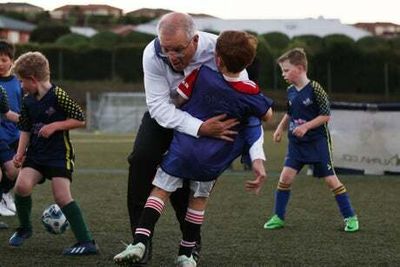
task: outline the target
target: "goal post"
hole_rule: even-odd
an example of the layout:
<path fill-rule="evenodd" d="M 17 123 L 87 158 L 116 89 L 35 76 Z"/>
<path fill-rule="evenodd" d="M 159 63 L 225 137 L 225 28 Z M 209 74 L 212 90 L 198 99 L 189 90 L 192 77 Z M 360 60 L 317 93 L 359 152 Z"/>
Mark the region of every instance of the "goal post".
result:
<path fill-rule="evenodd" d="M 143 115 L 147 110 L 146 102 L 144 93 L 131 93 L 114 92 L 110 93 L 102 93 L 95 99 L 88 96 L 86 102 L 87 111 L 86 111 L 89 123 L 87 127 L 91 130 L 95 130 L 108 133 L 118 133 L 137 132 L 139 128 Z"/>

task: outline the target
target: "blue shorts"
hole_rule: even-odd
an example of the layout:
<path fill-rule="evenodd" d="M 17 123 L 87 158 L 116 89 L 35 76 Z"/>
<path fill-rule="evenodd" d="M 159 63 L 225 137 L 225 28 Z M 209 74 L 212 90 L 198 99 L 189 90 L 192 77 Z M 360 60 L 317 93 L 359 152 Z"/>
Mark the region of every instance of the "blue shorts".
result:
<path fill-rule="evenodd" d="M 314 177 L 325 177 L 330 176 L 335 174 L 331 153 L 332 150 L 330 142 L 325 138 L 321 138 L 311 142 L 297 142 L 290 141 L 289 143 L 287 157 L 286 155 L 284 166 L 292 168 L 300 172 L 303 166 L 307 164 L 313 166 L 313 173 Z"/>
<path fill-rule="evenodd" d="M 12 160 L 15 154 L 13 150 L 9 147 L 7 143 L 3 141 L 0 141 L 0 164 L 4 164 L 4 163 L 9 161 Z"/>

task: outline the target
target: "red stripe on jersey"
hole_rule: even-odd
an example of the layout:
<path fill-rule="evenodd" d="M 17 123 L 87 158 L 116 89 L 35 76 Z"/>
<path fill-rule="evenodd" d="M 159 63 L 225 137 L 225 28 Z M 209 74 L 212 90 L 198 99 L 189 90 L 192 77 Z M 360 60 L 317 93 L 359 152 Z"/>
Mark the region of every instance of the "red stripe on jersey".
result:
<path fill-rule="evenodd" d="M 190 98 L 194 85 L 195 82 L 197 78 L 199 70 L 199 68 L 196 68 L 198 69 L 194 69 L 178 86 L 178 89 L 188 98 Z"/>
<path fill-rule="evenodd" d="M 249 94 L 251 95 L 260 93 L 260 90 L 257 84 L 254 82 L 250 80 L 246 80 L 248 81 L 244 81 L 230 82 L 229 83 L 235 90 L 242 93 Z"/>

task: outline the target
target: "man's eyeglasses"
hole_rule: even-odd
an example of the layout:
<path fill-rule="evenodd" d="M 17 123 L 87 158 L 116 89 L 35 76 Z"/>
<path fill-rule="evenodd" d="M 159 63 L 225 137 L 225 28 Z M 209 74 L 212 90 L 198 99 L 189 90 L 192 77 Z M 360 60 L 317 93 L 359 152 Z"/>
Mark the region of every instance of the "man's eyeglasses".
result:
<path fill-rule="evenodd" d="M 194 37 L 192 37 L 189 42 L 185 46 L 181 47 L 173 48 L 169 49 L 162 46 L 161 47 L 161 52 L 160 56 L 167 57 L 169 56 L 167 55 L 173 55 L 179 58 L 181 58 L 185 56 L 185 51 L 189 46 L 193 40 Z"/>

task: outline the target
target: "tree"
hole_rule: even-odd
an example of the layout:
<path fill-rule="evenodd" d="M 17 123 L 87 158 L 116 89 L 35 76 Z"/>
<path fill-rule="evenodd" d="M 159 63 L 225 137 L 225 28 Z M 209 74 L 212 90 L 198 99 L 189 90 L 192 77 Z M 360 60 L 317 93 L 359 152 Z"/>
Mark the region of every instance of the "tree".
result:
<path fill-rule="evenodd" d="M 299 35 L 301 36 L 296 36 L 291 39 L 290 41 L 289 48 L 300 47 L 304 48 L 309 55 L 314 55 L 322 51 L 323 49 L 323 40 L 321 37 L 314 35 Z"/>
<path fill-rule="evenodd" d="M 86 37 L 82 35 L 74 33 L 72 33 L 64 35 L 57 39 L 55 43 L 59 45 L 70 47 L 80 47 L 89 46 L 89 38 Z"/>
<path fill-rule="evenodd" d="M 90 42 L 94 47 L 101 48 L 111 49 L 112 48 L 119 44 L 120 40 L 120 36 L 112 32 L 108 31 L 104 31 L 94 35 L 90 40 Z"/>
<path fill-rule="evenodd" d="M 58 38 L 64 35 L 71 33 L 71 32 L 68 26 L 62 25 L 54 25 L 50 24 L 48 25 L 40 25 L 32 31 L 30 38 L 31 43 L 32 42 L 43 43 L 51 43 L 55 42 Z"/>
<path fill-rule="evenodd" d="M 263 34 L 260 36 L 264 37 L 264 38 L 271 48 L 271 49 L 281 51 L 286 49 L 290 41 L 290 39 L 287 35 L 280 32 L 272 32 L 270 33 Z"/>
<path fill-rule="evenodd" d="M 390 49 L 390 46 L 389 41 L 381 37 L 373 36 L 368 36 L 358 40 L 356 43 L 357 47 L 365 51 L 374 50 L 383 50 Z"/>
<path fill-rule="evenodd" d="M 153 40 L 156 36 L 151 34 L 144 33 L 138 32 L 130 32 L 130 33 L 123 37 L 121 41 L 122 43 L 127 44 L 146 44 Z"/>

